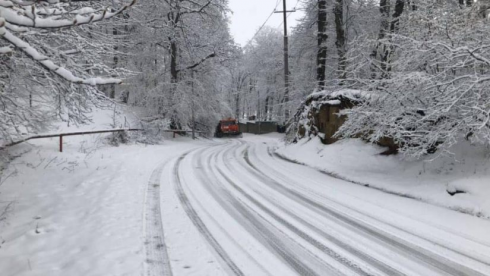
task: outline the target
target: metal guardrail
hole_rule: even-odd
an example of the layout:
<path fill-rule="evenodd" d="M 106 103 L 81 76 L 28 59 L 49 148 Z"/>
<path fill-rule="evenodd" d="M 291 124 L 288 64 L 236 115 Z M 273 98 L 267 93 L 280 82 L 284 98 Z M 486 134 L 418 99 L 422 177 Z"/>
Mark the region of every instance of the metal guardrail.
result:
<path fill-rule="evenodd" d="M 39 139 L 54 138 L 59 137 L 59 151 L 63 153 L 63 137 L 70 136 L 76 136 L 85 135 L 98 134 L 107 133 L 124 132 L 128 131 L 131 132 L 138 131 L 142 131 L 145 129 L 114 129 L 110 130 L 105 130 L 89 131 L 77 132 L 61 133 L 53 134 L 37 135 L 28 137 L 8 144 L 0 147 L 0 151 L 10 147 L 26 142 L 30 140 Z M 189 131 L 185 130 L 165 130 L 162 132 L 168 132 L 173 133 L 173 138 L 175 138 L 176 134 L 185 133 L 192 133 L 192 130 Z M 198 131 L 194 132 L 200 134 L 206 132 Z"/>

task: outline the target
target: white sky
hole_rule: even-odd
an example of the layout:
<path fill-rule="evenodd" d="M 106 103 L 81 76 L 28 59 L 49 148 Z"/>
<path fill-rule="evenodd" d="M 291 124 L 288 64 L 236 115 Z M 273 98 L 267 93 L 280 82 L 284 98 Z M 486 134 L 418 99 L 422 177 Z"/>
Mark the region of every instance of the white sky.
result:
<path fill-rule="evenodd" d="M 230 7 L 233 12 L 231 15 L 231 32 L 235 38 L 235 41 L 240 45 L 245 46 L 249 40 L 253 37 L 255 33 L 265 21 L 274 9 L 276 3 L 280 2 L 277 9 L 282 12 L 283 8 L 282 0 L 230 0 Z M 283 20 L 282 14 L 273 14 L 266 25 L 273 27 L 277 27 L 281 26 L 281 31 L 283 27 L 281 24 Z M 302 14 L 301 10 L 290 15 L 288 19 L 288 25 L 289 29 L 296 24 L 297 19 L 301 18 Z M 298 0 L 287 0 L 287 9 L 290 10 L 297 4 Z"/>

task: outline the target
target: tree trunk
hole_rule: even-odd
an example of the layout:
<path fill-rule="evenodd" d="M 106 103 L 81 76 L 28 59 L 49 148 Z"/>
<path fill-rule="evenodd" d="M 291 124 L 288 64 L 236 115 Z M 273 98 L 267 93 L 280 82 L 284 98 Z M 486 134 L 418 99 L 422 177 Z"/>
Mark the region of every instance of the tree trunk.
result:
<path fill-rule="evenodd" d="M 269 120 L 272 121 L 274 117 L 274 107 L 275 95 L 273 94 L 270 98 L 270 102 L 271 102 L 269 110 L 270 118 Z"/>
<path fill-rule="evenodd" d="M 345 48 L 346 40 L 344 24 L 344 14 L 343 10 L 344 6 L 344 0 L 337 0 L 334 7 L 334 11 L 336 32 L 337 39 L 336 37 L 336 45 L 338 53 L 338 73 L 340 79 L 346 79 L 346 50 Z"/>
<path fill-rule="evenodd" d="M 236 104 L 235 111 L 235 118 L 238 119 L 239 119 L 240 113 L 240 93 L 238 90 L 235 96 L 235 106 Z"/>
<path fill-rule="evenodd" d="M 378 38 L 380 40 L 385 39 L 389 29 L 390 24 L 389 23 L 390 11 L 391 9 L 390 0 L 380 0 L 381 24 L 380 32 Z M 383 72 L 386 71 L 387 65 L 386 63 L 388 58 L 388 50 L 385 44 L 379 41 L 377 49 L 374 55 L 380 55 L 380 59 L 381 63 L 380 65 Z"/>
<path fill-rule="evenodd" d="M 389 0 L 380 0 L 381 25 L 376 48 L 372 54 L 372 58 L 380 60 L 381 78 L 388 78 L 389 71 L 391 71 L 390 60 L 393 49 L 389 42 L 382 41 L 387 38 L 387 34 L 392 34 L 398 31 L 399 23 L 399 18 L 403 13 L 405 5 L 405 0 L 396 0 L 394 14 L 393 12 L 391 23 L 390 18 L 391 5 Z M 377 76 L 373 72 L 373 77 Z"/>
<path fill-rule="evenodd" d="M 119 61 L 118 55 L 117 52 L 119 48 L 118 49 L 117 42 L 113 48 L 114 49 L 113 60 L 113 69 L 115 69 L 118 67 Z M 115 98 L 116 90 L 116 84 L 112 84 L 110 88 L 110 93 L 109 98 L 113 99 Z M 116 27 L 113 27 L 113 38 L 117 40 L 118 31 Z M 114 77 L 116 77 L 115 75 Z"/>
<path fill-rule="evenodd" d="M 171 83 L 174 84 L 178 82 L 178 74 L 177 63 L 178 49 L 177 44 L 174 39 L 170 39 L 170 65 L 171 79 Z"/>
<path fill-rule="evenodd" d="M 472 0 L 459 0 L 459 4 L 462 6 L 472 6 L 472 5 L 474 1 Z"/>
<path fill-rule="evenodd" d="M 268 113 L 269 109 L 269 98 L 271 97 L 267 96 L 266 97 L 264 111 L 265 112 L 264 115 L 264 121 L 268 121 L 269 111 Z"/>
<path fill-rule="evenodd" d="M 480 13 L 483 18 L 487 18 L 489 17 L 490 9 L 490 0 L 479 0 L 480 9 Z"/>
<path fill-rule="evenodd" d="M 392 16 L 392 20 L 390 26 L 390 34 L 396 33 L 398 31 L 399 27 L 399 19 L 400 17 L 403 13 L 405 6 L 405 0 L 396 0 L 394 13 Z M 394 51 L 394 47 L 390 44 L 387 48 L 386 52 L 386 56 L 383 61 L 386 66 L 386 74 L 391 71 L 392 67 L 391 66 L 391 58 Z"/>
<path fill-rule="evenodd" d="M 317 38 L 318 42 L 317 65 L 317 77 L 318 89 L 321 90 L 324 88 L 326 79 L 326 69 L 327 47 L 327 42 L 328 36 L 326 32 L 327 30 L 327 0 L 318 0 L 318 23 L 317 21 L 318 29 L 318 33 Z"/>
<path fill-rule="evenodd" d="M 399 18 L 402 14 L 404 10 L 405 5 L 405 1 L 403 0 L 397 0 L 395 4 L 395 11 L 393 15 L 393 17 L 390 28 L 391 33 L 394 33 L 398 31 L 399 22 Z"/>

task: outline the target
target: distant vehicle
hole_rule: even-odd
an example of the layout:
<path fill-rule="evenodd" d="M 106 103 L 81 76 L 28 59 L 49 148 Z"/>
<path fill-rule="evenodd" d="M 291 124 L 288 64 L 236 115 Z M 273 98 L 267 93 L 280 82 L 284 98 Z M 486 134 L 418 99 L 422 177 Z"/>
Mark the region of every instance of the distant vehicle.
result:
<path fill-rule="evenodd" d="M 228 118 L 228 119 L 221 120 L 216 128 L 215 137 L 219 138 L 226 137 L 241 137 L 242 133 L 240 132 L 239 127 L 237 120 L 232 118 Z"/>

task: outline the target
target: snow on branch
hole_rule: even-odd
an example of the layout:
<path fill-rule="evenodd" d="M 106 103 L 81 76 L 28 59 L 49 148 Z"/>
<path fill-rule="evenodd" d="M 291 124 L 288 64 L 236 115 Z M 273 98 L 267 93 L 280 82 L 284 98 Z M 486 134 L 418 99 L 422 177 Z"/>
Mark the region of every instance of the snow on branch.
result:
<path fill-rule="evenodd" d="M 9 8 L 14 6 L 13 2 L 10 1 L 0 0 L 0 7 Z"/>
<path fill-rule="evenodd" d="M 86 78 L 88 79 L 80 78 L 75 76 L 69 71 L 65 68 L 58 66 L 55 64 L 45 56 L 40 53 L 26 42 L 17 37 L 10 32 L 5 27 L 6 23 L 4 19 L 0 17 L 0 37 L 4 39 L 23 51 L 25 53 L 34 60 L 38 62 L 44 67 L 70 82 L 80 84 L 92 85 L 111 84 L 118 84 L 123 81 L 119 79 L 110 78 L 106 79 L 102 78 Z M 0 50 L 4 48 L 0 48 Z"/>
<path fill-rule="evenodd" d="M 36 1 L 32 1 L 14 0 L 9 1 L 7 0 L 0 0 L 0 5 L 2 5 L 2 2 L 7 4 L 9 3 L 13 6 L 14 3 L 18 5 L 25 6 L 27 6 L 35 4 Z M 37 2 L 46 2 L 50 4 L 55 4 L 61 2 L 58 0 L 37 0 Z"/>
<path fill-rule="evenodd" d="M 6 30 L 6 23 L 4 18 L 0 17 L 0 37 L 1 37 L 5 34 Z"/>
<path fill-rule="evenodd" d="M 7 54 L 12 52 L 14 50 L 10 47 L 0 47 L 0 54 Z"/>
<path fill-rule="evenodd" d="M 82 25 L 109 19 L 123 12 L 135 4 L 137 0 L 133 0 L 130 4 L 124 6 L 114 12 L 109 12 L 107 8 L 99 13 L 78 14 L 71 19 L 60 19 L 56 20 L 50 17 L 42 18 L 37 17 L 37 12 L 35 6 L 31 4 L 30 8 L 15 8 L 14 4 L 10 1 L 0 0 L 0 14 L 8 23 L 24 27 L 45 28 L 49 28 L 47 29 L 70 27 Z"/>
<path fill-rule="evenodd" d="M 84 8 L 72 13 L 76 14 L 73 19 L 60 19 L 52 17 L 37 17 L 41 13 L 37 11 L 34 2 L 28 2 L 20 0 L 15 0 L 11 1 L 5 0 L 0 0 L 0 37 L 25 53 L 31 58 L 42 65 L 45 68 L 70 82 L 80 84 L 93 85 L 91 86 L 106 84 L 120 84 L 122 80 L 114 78 L 83 78 L 77 77 L 71 72 L 65 68 L 57 65 L 47 57 L 42 54 L 29 44 L 10 32 L 24 32 L 29 30 L 27 28 L 41 29 L 50 28 L 61 28 L 77 26 L 91 23 L 111 18 L 123 12 L 127 9 L 135 4 L 137 0 L 133 0 L 130 4 L 124 6 L 120 9 L 110 13 L 107 8 L 98 12 L 90 8 Z M 10 47 L 0 47 L 0 54 L 10 53 L 13 49 Z M 48 0 L 47 2 L 51 4 L 60 2 L 57 0 Z"/>
<path fill-rule="evenodd" d="M 10 30 L 14 32 L 24 32 L 24 33 L 29 31 L 29 29 L 25 27 L 18 27 L 20 26 L 10 24 L 6 22 L 5 27 Z"/>

